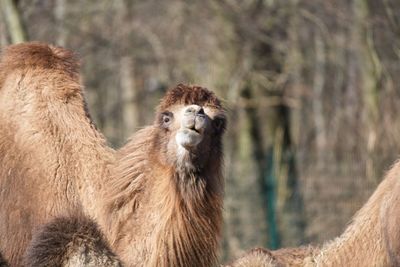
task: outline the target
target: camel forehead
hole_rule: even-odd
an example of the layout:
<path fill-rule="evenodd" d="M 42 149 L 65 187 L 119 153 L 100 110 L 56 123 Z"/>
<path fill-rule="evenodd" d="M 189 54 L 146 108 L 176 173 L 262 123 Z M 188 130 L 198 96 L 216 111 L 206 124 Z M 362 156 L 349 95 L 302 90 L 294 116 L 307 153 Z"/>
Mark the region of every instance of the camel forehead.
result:
<path fill-rule="evenodd" d="M 223 109 L 220 100 L 216 97 L 214 93 L 206 88 L 198 86 L 191 86 L 180 84 L 174 88 L 169 90 L 161 101 L 159 106 L 159 110 L 163 111 L 169 109 L 173 106 L 178 105 L 198 105 L 203 107 L 208 106 L 213 107 L 219 109 Z"/>

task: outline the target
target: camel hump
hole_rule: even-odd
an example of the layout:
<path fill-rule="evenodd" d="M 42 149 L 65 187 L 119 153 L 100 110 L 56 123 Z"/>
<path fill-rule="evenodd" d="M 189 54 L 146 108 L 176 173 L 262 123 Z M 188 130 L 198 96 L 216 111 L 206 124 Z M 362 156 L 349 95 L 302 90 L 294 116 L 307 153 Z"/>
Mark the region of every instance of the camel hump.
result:
<path fill-rule="evenodd" d="M 9 46 L 3 50 L 1 58 L 0 69 L 7 72 L 17 69 L 31 68 L 54 69 L 64 71 L 72 75 L 76 75 L 79 71 L 79 61 L 73 52 L 67 49 L 38 42 L 31 42 L 27 43 L 23 43 Z"/>
<path fill-rule="evenodd" d="M 32 42 L 13 45 L 7 47 L 2 51 L 0 59 L 0 90 L 8 89 L 14 91 L 20 90 L 21 94 L 14 94 L 14 97 L 20 97 L 25 100 L 24 94 L 28 91 L 35 93 L 40 91 L 34 89 L 40 89 L 41 97 L 46 96 L 55 97 L 58 99 L 66 100 L 79 95 L 81 91 L 79 72 L 79 60 L 72 51 L 59 47 L 37 42 Z M 37 98 L 43 101 L 47 101 L 42 98 Z"/>
<path fill-rule="evenodd" d="M 82 215 L 77 216 L 61 217 L 55 219 L 42 227 L 35 232 L 31 241 L 24 255 L 24 266 L 30 267 L 49 266 L 74 266 L 78 267 L 82 266 L 119 267 L 122 265 L 110 248 L 98 226 L 94 221 Z"/>

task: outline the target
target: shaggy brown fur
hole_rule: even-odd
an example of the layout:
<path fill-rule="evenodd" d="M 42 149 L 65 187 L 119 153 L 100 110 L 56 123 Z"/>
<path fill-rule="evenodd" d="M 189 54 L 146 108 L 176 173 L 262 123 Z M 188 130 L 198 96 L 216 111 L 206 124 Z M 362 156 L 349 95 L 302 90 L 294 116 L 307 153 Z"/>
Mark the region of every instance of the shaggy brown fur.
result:
<path fill-rule="evenodd" d="M 61 266 L 65 267 L 69 266 L 80 267 L 120 267 L 121 265 L 116 257 L 112 252 L 103 235 L 95 222 L 83 216 L 75 216 L 71 217 L 63 217 L 57 218 L 51 222 L 41 227 L 35 233 L 28 247 L 24 257 L 24 267 L 50 267 Z"/>
<path fill-rule="evenodd" d="M 0 65 L 0 198 L 0 250 L 13 266 L 20 266 L 22 256 L 31 237 L 32 230 L 56 217 L 80 211 L 97 221 L 114 250 L 128 266 L 212 266 L 216 264 L 216 255 L 221 223 L 223 181 L 221 173 L 222 157 L 222 135 L 225 124 L 225 115 L 220 103 L 213 93 L 201 87 L 180 85 L 168 92 L 160 104 L 154 124 L 138 132 L 124 148 L 116 152 L 107 147 L 104 138 L 95 128 L 87 113 L 79 78 L 76 61 L 71 53 L 63 49 L 40 44 L 21 44 L 8 48 L 3 54 Z M 193 112 L 183 114 L 188 105 L 194 105 Z"/>
<path fill-rule="evenodd" d="M 400 254 L 400 236 L 399 232 L 400 212 L 397 210 L 400 203 L 400 163 L 398 162 L 392 168 L 367 202 L 355 216 L 350 224 L 341 236 L 327 243 L 320 249 L 314 249 L 310 248 L 310 252 L 303 255 L 299 254 L 299 258 L 295 262 L 285 253 L 280 256 L 281 262 L 274 262 L 277 258 L 276 253 L 280 251 L 259 251 L 263 256 L 254 253 L 250 253 L 239 259 L 232 266 L 246 266 L 244 265 L 234 265 L 244 262 L 260 262 L 266 265 L 262 266 L 281 266 L 278 264 L 283 264 L 283 266 L 319 266 L 323 267 L 330 266 L 399 266 Z"/>

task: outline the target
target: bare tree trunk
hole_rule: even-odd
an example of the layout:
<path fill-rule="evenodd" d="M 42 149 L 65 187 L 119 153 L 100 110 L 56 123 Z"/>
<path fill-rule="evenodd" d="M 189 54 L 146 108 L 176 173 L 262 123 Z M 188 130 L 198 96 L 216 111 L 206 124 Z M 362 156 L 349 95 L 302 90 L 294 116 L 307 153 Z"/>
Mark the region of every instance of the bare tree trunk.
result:
<path fill-rule="evenodd" d="M 225 259 L 228 259 L 239 256 L 242 252 L 255 246 L 265 246 L 269 237 L 267 230 L 265 192 L 262 186 L 263 178 L 260 172 L 260 157 L 259 152 L 262 151 L 261 139 L 255 140 L 255 135 L 259 135 L 258 122 L 255 117 L 255 109 L 242 104 L 242 99 L 252 99 L 251 95 L 247 94 L 249 89 L 244 83 L 248 80 L 248 76 L 252 65 L 252 51 L 250 43 L 246 43 L 238 47 L 237 67 L 232 77 L 228 99 L 234 106 L 229 117 L 236 118 L 231 123 L 227 135 L 227 154 L 226 161 L 228 173 L 226 175 L 225 215 L 225 236 L 224 245 L 226 249 Z"/>
<path fill-rule="evenodd" d="M 57 35 L 56 44 L 60 46 L 65 46 L 66 42 L 67 32 L 67 28 L 64 22 L 65 22 L 66 4 L 67 4 L 65 0 L 56 0 L 55 7 L 55 14 L 57 26 Z"/>
<path fill-rule="evenodd" d="M 323 93 L 325 81 L 325 46 L 320 34 L 316 32 L 314 37 L 315 49 L 315 64 L 313 86 L 313 108 L 316 137 L 317 163 L 317 167 L 320 168 L 323 166 L 325 157 L 325 151 L 327 139 L 326 138 L 326 125 L 324 117 L 323 104 Z"/>
<path fill-rule="evenodd" d="M 368 2 L 365 0 L 356 0 L 353 7 L 356 17 L 356 21 L 355 25 L 358 34 L 360 49 L 360 64 L 362 87 L 364 106 L 364 117 L 366 121 L 367 133 L 367 155 L 366 170 L 367 178 L 371 181 L 377 183 L 379 182 L 379 176 L 376 169 L 376 163 L 374 158 L 378 135 L 377 128 L 378 130 L 379 106 L 379 99 L 378 84 L 381 77 L 381 70 L 379 60 L 376 54 L 371 34 L 372 34 L 369 24 L 369 13 Z"/>
<path fill-rule="evenodd" d="M 137 91 L 135 86 L 134 65 L 134 59 L 130 56 L 126 56 L 121 58 L 120 65 L 120 81 L 121 87 L 122 109 L 123 128 L 122 135 L 122 140 L 126 140 L 127 137 L 134 132 L 134 130 L 138 127 L 139 121 L 138 123 L 139 110 L 137 100 Z"/>
<path fill-rule="evenodd" d="M 3 15 L 4 15 L 8 27 L 9 35 L 10 33 L 12 43 L 19 43 L 27 41 L 27 34 L 23 26 L 23 24 L 21 18 L 20 13 L 16 5 L 16 2 L 12 0 L 1 0 L 0 3 Z"/>
<path fill-rule="evenodd" d="M 6 27 L 5 23 L 2 19 L 1 17 L 0 20 L 0 47 L 4 47 L 4 46 L 8 45 L 8 43 L 6 33 Z M 1 14 L 1 9 L 0 12 Z"/>

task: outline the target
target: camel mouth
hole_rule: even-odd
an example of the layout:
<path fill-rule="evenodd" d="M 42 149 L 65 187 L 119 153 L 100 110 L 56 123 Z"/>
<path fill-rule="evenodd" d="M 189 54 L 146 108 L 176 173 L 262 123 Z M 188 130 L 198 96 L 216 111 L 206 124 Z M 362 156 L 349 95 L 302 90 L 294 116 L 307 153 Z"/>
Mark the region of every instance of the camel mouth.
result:
<path fill-rule="evenodd" d="M 196 147 L 202 141 L 203 137 L 203 136 L 199 130 L 193 129 L 185 128 L 179 130 L 176 135 L 176 140 L 177 144 L 183 147 L 187 150 L 191 150 Z"/>
<path fill-rule="evenodd" d="M 197 132 L 195 133 L 201 134 L 202 133 L 200 129 L 192 128 L 188 129 L 190 131 Z"/>

